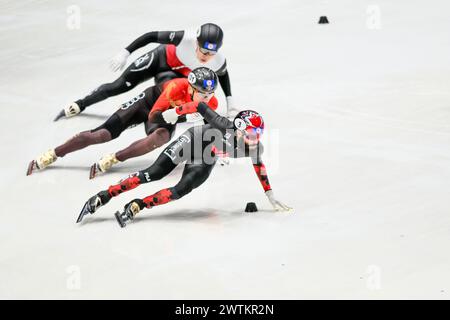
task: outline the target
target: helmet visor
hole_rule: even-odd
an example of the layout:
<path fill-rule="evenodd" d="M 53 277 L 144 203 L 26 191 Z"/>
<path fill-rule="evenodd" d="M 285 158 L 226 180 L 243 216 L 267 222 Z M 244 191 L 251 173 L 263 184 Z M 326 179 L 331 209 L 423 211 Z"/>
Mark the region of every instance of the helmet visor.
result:
<path fill-rule="evenodd" d="M 249 145 L 256 145 L 259 141 L 263 133 L 263 128 L 257 128 L 251 127 L 244 130 L 244 141 Z"/>
<path fill-rule="evenodd" d="M 207 79 L 209 80 L 203 79 L 205 80 L 197 80 L 199 81 L 190 82 L 191 85 L 194 89 L 195 90 L 202 93 L 214 93 L 217 84 L 215 80 L 213 79 Z"/>
<path fill-rule="evenodd" d="M 217 52 L 217 46 L 218 45 L 207 42 L 206 41 L 203 45 L 203 46 L 199 43 L 198 42 L 198 47 L 200 52 L 205 55 L 215 55 Z"/>
<path fill-rule="evenodd" d="M 214 91 L 212 92 L 208 92 L 202 91 L 198 89 L 193 87 L 194 91 L 194 93 L 197 93 L 202 100 L 204 100 L 209 101 L 214 95 Z"/>
<path fill-rule="evenodd" d="M 216 55 L 217 52 L 215 51 L 213 51 L 199 47 L 199 51 L 204 55 Z"/>

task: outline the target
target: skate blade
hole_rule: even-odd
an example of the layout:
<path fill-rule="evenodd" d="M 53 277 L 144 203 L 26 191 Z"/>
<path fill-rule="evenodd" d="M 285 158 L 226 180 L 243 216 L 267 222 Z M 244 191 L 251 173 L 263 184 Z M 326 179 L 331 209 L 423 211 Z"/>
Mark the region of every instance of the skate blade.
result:
<path fill-rule="evenodd" d="M 26 175 L 28 176 L 32 174 L 35 169 L 37 168 L 36 163 L 35 159 L 34 161 L 33 159 L 29 164 L 28 166 Z"/>
<path fill-rule="evenodd" d="M 90 180 L 96 177 L 98 174 L 97 164 L 95 163 L 91 166 L 90 171 L 89 178 Z"/>
<path fill-rule="evenodd" d="M 63 111 L 62 109 L 54 119 L 53 121 L 55 122 L 64 117 L 65 117 L 65 113 L 64 108 Z"/>
<path fill-rule="evenodd" d="M 83 220 L 84 216 L 91 212 L 89 212 L 87 206 L 88 208 L 88 202 L 86 202 L 83 207 L 77 219 L 76 223 L 80 223 Z"/>
<path fill-rule="evenodd" d="M 115 215 L 116 219 L 122 229 L 123 228 L 127 225 L 126 224 L 123 220 L 121 216 L 121 213 L 118 211 L 116 211 Z"/>

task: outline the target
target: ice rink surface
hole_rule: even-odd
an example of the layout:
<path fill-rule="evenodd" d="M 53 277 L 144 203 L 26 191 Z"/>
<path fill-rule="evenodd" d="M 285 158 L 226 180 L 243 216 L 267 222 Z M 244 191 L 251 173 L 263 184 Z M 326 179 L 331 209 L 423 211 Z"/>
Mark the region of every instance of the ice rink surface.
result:
<path fill-rule="evenodd" d="M 449 299 L 450 295 L 450 60 L 449 1 L 348 1 L 210 1 L 198 8 L 198 1 L 0 1 L 1 208 L 0 237 L 0 298 L 126 298 L 172 299 L 427 298 Z M 26 166 L 32 158 L 62 143 L 77 132 L 98 126 L 120 105 L 153 83 L 148 81 L 131 91 L 92 106 L 82 116 L 53 123 L 52 118 L 66 104 L 120 75 L 108 71 L 109 58 L 143 33 L 154 30 L 181 30 L 214 21 L 225 30 L 224 52 L 227 56 L 233 94 L 238 104 L 259 110 L 266 120 L 268 152 L 265 160 L 276 197 L 295 208 L 294 214 L 273 213 L 247 158 L 235 162 L 228 167 L 217 167 L 205 184 L 177 202 L 142 212 L 126 229 L 120 229 L 112 214 L 133 198 L 147 196 L 162 188 L 173 186 L 180 178 L 181 168 L 162 181 L 144 185 L 115 199 L 80 225 L 74 221 L 88 197 L 153 162 L 162 149 L 117 166 L 111 173 L 88 181 L 89 166 L 104 154 L 119 150 L 144 135 L 143 126 L 128 130 L 115 141 L 66 156 L 44 171 L 25 177 Z M 243 213 L 245 203 L 254 200 L 261 210 L 257 213 Z M 316 24 L 321 15 L 329 16 L 330 25 Z M 74 28 L 73 17 L 80 10 L 80 29 Z M 154 45 L 150 45 L 132 55 L 129 63 Z M 224 96 L 219 88 L 220 111 L 224 111 Z"/>

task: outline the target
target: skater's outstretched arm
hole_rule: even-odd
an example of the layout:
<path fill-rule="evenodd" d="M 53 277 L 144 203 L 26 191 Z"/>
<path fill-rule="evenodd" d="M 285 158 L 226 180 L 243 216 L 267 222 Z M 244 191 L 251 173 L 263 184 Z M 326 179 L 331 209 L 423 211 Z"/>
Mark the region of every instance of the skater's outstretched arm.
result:
<path fill-rule="evenodd" d="M 150 43 L 171 44 L 178 45 L 181 41 L 184 35 L 184 31 L 153 31 L 145 34 L 138 38 L 125 48 L 120 50 L 110 61 L 110 67 L 113 72 L 124 69 L 124 67 L 130 54 L 136 50 Z"/>
<path fill-rule="evenodd" d="M 274 194 L 270 185 L 267 173 L 266 168 L 264 164 L 258 156 L 258 160 L 255 162 L 253 162 L 253 167 L 256 174 L 270 203 L 276 211 L 290 211 L 293 209 L 288 206 L 275 198 Z"/>
<path fill-rule="evenodd" d="M 197 110 L 198 112 L 205 120 L 208 123 L 213 127 L 218 129 L 222 131 L 233 128 L 233 122 L 228 119 L 227 117 L 221 116 L 215 111 L 210 108 L 205 104 L 201 102 L 198 106 Z"/>
<path fill-rule="evenodd" d="M 234 105 L 232 96 L 230 79 L 228 69 L 227 71 L 227 67 L 226 60 L 223 65 L 216 73 L 218 77 L 219 82 L 225 95 L 227 106 L 227 116 L 230 117 L 235 115 L 238 111 Z"/>
<path fill-rule="evenodd" d="M 213 111 L 217 108 L 217 104 L 215 107 L 211 107 L 211 101 L 207 104 L 203 102 L 190 102 L 183 105 L 177 107 L 171 110 L 168 110 L 162 113 L 162 118 L 165 119 L 172 118 L 172 112 L 177 116 L 187 115 L 188 114 L 197 113 L 203 117 L 211 126 L 218 129 L 222 131 L 233 128 L 233 123 L 225 117 L 221 116 L 215 111 Z"/>
<path fill-rule="evenodd" d="M 153 31 L 144 34 L 135 40 L 128 46 L 125 49 L 130 53 L 131 53 L 140 48 L 146 45 L 151 43 L 170 44 L 178 45 L 181 41 L 184 35 L 184 31 Z"/>
<path fill-rule="evenodd" d="M 225 95 L 227 98 L 231 96 L 231 86 L 230 81 L 229 74 L 227 70 L 226 69 L 224 73 L 220 75 L 218 73 L 218 79 L 221 86 Z"/>
<path fill-rule="evenodd" d="M 154 106 L 149 116 L 149 120 L 154 123 L 167 124 L 175 124 L 182 116 L 186 116 L 186 121 L 191 122 L 203 119 L 197 111 L 199 103 L 193 101 L 189 102 L 176 106 L 173 100 L 160 96 Z M 218 102 L 216 98 L 212 97 L 210 101 L 206 103 L 200 102 L 205 105 L 208 109 L 216 110 L 218 106 Z M 196 118 L 194 114 L 198 115 Z M 188 115 L 192 116 L 190 119 Z"/>
<path fill-rule="evenodd" d="M 272 189 L 271 188 L 267 174 L 266 168 L 264 164 L 265 163 L 260 162 L 258 163 L 253 165 L 254 170 L 264 190 L 264 192 L 270 191 Z"/>

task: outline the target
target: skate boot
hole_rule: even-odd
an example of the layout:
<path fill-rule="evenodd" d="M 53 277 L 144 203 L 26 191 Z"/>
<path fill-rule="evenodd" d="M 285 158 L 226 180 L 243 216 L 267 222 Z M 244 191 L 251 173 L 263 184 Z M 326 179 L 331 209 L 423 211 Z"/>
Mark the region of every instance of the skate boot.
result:
<path fill-rule="evenodd" d="M 136 215 L 141 209 L 145 207 L 145 206 L 144 202 L 140 199 L 135 199 L 125 206 L 124 210 L 122 212 L 116 211 L 115 216 L 117 221 L 121 227 L 122 228 L 124 228 L 128 222 L 133 220 Z"/>
<path fill-rule="evenodd" d="M 54 121 L 57 121 L 63 117 L 69 118 L 74 116 L 80 113 L 81 111 L 81 110 L 79 106 L 75 101 L 68 106 L 59 112 L 57 116 L 55 117 Z"/>
<path fill-rule="evenodd" d="M 41 170 L 45 168 L 57 160 L 57 157 L 55 153 L 54 149 L 51 149 L 46 152 L 35 160 L 32 160 L 29 165 L 28 168 L 27 172 L 27 176 L 32 174 L 36 169 Z"/>
<path fill-rule="evenodd" d="M 84 216 L 88 214 L 92 214 L 97 211 L 97 209 L 109 202 L 111 198 L 111 197 L 107 191 L 102 191 L 92 197 L 86 202 L 81 211 L 78 217 L 76 222 L 79 223 L 83 220 Z"/>
<path fill-rule="evenodd" d="M 117 164 L 120 161 L 116 158 L 115 154 L 109 154 L 104 156 L 99 160 L 99 161 L 91 166 L 90 173 L 90 177 L 88 178 L 92 179 L 97 176 L 99 172 L 103 173 L 110 169 L 113 165 Z"/>

